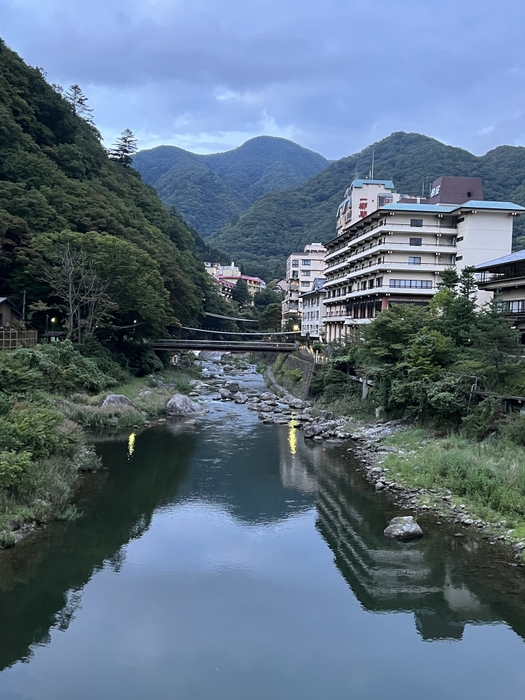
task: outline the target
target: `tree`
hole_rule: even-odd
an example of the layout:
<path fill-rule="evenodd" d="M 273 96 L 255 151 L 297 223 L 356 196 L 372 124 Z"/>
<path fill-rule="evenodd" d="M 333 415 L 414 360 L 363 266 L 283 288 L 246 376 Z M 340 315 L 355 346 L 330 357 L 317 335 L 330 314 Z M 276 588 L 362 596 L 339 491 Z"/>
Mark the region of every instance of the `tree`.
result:
<path fill-rule="evenodd" d="M 64 303 L 67 321 L 66 326 L 68 339 L 76 338 L 77 342 L 81 342 L 83 333 L 94 334 L 95 328 L 116 304 L 109 297 L 106 293 L 109 283 L 103 282 L 94 267 L 92 260 L 84 250 L 72 247 L 68 241 L 64 247 L 59 264 L 51 267 L 46 270 L 44 278 L 53 290 L 54 294 Z"/>
<path fill-rule="evenodd" d="M 247 305 L 251 299 L 248 289 L 247 283 L 243 278 L 239 278 L 236 283 L 235 287 L 232 291 L 232 299 L 238 303 L 240 307 Z"/>
<path fill-rule="evenodd" d="M 270 303 L 263 311 L 260 318 L 260 324 L 261 330 L 279 331 L 281 327 L 281 314 L 282 312 L 280 303 Z"/>
<path fill-rule="evenodd" d="M 93 109 L 88 106 L 88 99 L 78 84 L 74 84 L 69 87 L 69 89 L 64 92 L 60 92 L 70 105 L 74 114 L 82 118 L 91 125 L 95 125 L 92 116 Z M 58 86 L 53 86 L 56 91 L 63 90 Z"/>
<path fill-rule="evenodd" d="M 109 153 L 111 159 L 118 162 L 127 167 L 131 166 L 133 154 L 137 152 L 137 141 L 132 131 L 128 128 L 126 128 L 110 150 Z"/>

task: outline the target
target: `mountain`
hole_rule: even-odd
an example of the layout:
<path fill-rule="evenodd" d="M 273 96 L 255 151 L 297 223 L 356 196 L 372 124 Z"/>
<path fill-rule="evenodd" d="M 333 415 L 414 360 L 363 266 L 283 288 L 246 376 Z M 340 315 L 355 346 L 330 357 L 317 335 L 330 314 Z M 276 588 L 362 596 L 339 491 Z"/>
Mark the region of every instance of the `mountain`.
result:
<path fill-rule="evenodd" d="M 440 175 L 477 176 L 482 177 L 485 199 L 512 201 L 525 206 L 525 147 L 501 146 L 482 156 L 476 156 L 463 149 L 448 146 L 434 139 L 414 133 L 397 132 L 353 155 L 334 162 L 303 184 L 291 191 L 269 193 L 260 198 L 233 223 L 229 224 L 206 241 L 210 245 L 221 250 L 243 265 L 246 271 L 266 278 L 283 275 L 285 258 L 292 252 L 302 250 L 305 244 L 313 242 L 325 242 L 335 236 L 335 223 L 337 208 L 353 178 L 368 176 L 374 154 L 374 178 L 393 179 L 398 191 L 407 194 L 417 194 L 428 190 L 429 184 Z M 525 247 L 525 219 L 515 221 L 515 248 Z"/>
<path fill-rule="evenodd" d="M 324 157 L 283 138 L 260 136 L 250 140 L 234 150 L 210 155 L 198 155 L 173 146 L 163 146 L 139 152 L 134 156 L 133 165 L 141 174 L 145 182 L 155 187 L 164 203 L 175 207 L 189 224 L 195 227 L 202 237 L 211 236 L 224 226 L 234 221 L 261 196 L 270 192 L 294 189 L 325 168 L 330 163 Z"/>
<path fill-rule="evenodd" d="M 139 174 L 132 168 L 109 158 L 100 141 L 100 134 L 94 126 L 77 114 L 74 105 L 46 81 L 42 70 L 30 67 L 0 39 L 0 295 L 8 295 L 15 304 L 25 298 L 27 310 L 37 301 L 40 305 L 40 322 L 44 317 L 43 301 L 48 302 L 48 315 L 60 315 L 61 303 L 51 279 L 62 267 L 64 251 L 73 250 L 73 257 L 87 275 L 93 265 L 110 302 L 104 324 L 112 328 L 113 337 L 118 336 L 117 328 L 133 328 L 135 336 L 162 332 L 166 325 L 178 322 L 197 324 L 205 307 L 213 312 L 224 308 L 224 301 L 214 293 L 212 283 L 196 253 L 205 251 L 206 246 L 175 212 L 166 210 L 153 188 L 143 183 Z M 131 332 L 123 330 L 122 337 Z"/>

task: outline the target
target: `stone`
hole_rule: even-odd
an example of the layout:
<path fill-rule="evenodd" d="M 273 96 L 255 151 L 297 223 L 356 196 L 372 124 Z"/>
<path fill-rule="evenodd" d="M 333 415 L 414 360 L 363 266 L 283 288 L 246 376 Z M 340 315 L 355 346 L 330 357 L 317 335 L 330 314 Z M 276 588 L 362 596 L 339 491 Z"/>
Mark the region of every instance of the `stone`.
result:
<path fill-rule="evenodd" d="M 239 392 L 240 388 L 239 383 L 235 381 L 226 381 L 224 385 L 224 388 L 229 391 L 233 393 Z"/>
<path fill-rule="evenodd" d="M 405 541 L 422 537 L 424 533 L 419 525 L 414 520 L 413 516 L 402 516 L 398 517 L 394 517 L 384 531 L 384 536 Z"/>
<path fill-rule="evenodd" d="M 306 402 L 301 400 L 302 399 L 293 399 L 288 402 L 288 406 L 291 408 L 296 409 L 303 409 L 307 407 L 307 403 Z"/>
<path fill-rule="evenodd" d="M 247 396 L 238 390 L 237 392 L 233 394 L 233 400 L 234 400 L 236 404 L 243 404 L 247 402 Z"/>
<path fill-rule="evenodd" d="M 226 400 L 232 400 L 233 398 L 233 393 L 227 389 L 226 388 L 223 388 L 219 389 L 219 392 L 221 399 Z"/>
<path fill-rule="evenodd" d="M 190 416 L 192 415 L 206 413 L 207 409 L 192 400 L 188 397 L 182 394 L 174 394 L 168 402 L 166 407 L 168 415 L 177 416 Z"/>
<path fill-rule="evenodd" d="M 274 401 L 277 398 L 273 393 L 269 392 L 264 392 L 260 394 L 260 400 L 264 402 Z"/>
<path fill-rule="evenodd" d="M 101 407 L 124 405 L 128 406 L 135 407 L 134 403 L 124 395 L 114 394 L 109 394 L 104 400 Z"/>
<path fill-rule="evenodd" d="M 319 413 L 319 418 L 323 421 L 330 421 L 334 419 L 334 413 L 330 411 L 326 410 L 321 410 Z"/>

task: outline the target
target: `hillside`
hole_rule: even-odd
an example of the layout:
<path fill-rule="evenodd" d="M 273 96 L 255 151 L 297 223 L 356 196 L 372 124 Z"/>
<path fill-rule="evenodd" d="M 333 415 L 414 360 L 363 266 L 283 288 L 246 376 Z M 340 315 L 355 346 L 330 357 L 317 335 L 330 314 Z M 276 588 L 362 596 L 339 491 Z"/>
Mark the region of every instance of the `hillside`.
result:
<path fill-rule="evenodd" d="M 207 237 L 233 221 L 262 195 L 272 192 L 292 189 L 300 185 L 325 168 L 329 162 L 322 156 L 285 139 L 266 136 L 262 136 L 250 140 L 234 150 L 210 155 L 198 155 L 173 146 L 162 146 L 137 153 L 133 160 L 133 165 L 141 174 L 145 182 L 154 186 L 165 204 L 175 206 L 189 224 L 195 227 L 201 236 Z"/>
<path fill-rule="evenodd" d="M 422 188 L 441 175 L 478 176 L 482 178 L 485 198 L 512 201 L 525 206 L 525 147 L 501 146 L 479 157 L 459 148 L 448 146 L 434 139 L 418 134 L 398 132 L 354 155 L 338 160 L 293 191 L 269 193 L 258 200 L 232 224 L 227 225 L 217 234 L 207 239 L 207 243 L 222 250 L 244 266 L 250 273 L 270 277 L 283 274 L 285 257 L 311 242 L 324 242 L 334 237 L 337 206 L 342 200 L 346 189 L 355 177 L 368 177 L 374 149 L 375 155 L 374 177 L 392 179 L 400 193 L 422 193 Z M 525 247 L 525 221 L 519 219 L 515 224 L 515 248 Z"/>
<path fill-rule="evenodd" d="M 56 274 L 66 249 L 85 257 L 88 273 L 93 267 L 99 280 L 106 311 L 97 328 L 107 328 L 112 338 L 129 336 L 129 328 L 132 323 L 135 337 L 163 332 L 167 324 L 198 323 L 205 305 L 210 310 L 223 309 L 224 301 L 214 293 L 209 277 L 194 252 L 206 249 L 203 243 L 182 221 L 175 211 L 168 211 L 162 204 L 153 188 L 144 184 L 136 171 L 107 157 L 96 128 L 76 114 L 70 103 L 45 81 L 42 71 L 28 66 L 0 40 L 0 295 L 6 295 L 19 306 L 25 291 L 27 310 L 37 301 L 42 307 L 32 320 L 42 328 L 47 305 L 47 317 L 58 316 L 58 324 L 62 324 L 60 299 L 51 291 L 50 274 Z"/>

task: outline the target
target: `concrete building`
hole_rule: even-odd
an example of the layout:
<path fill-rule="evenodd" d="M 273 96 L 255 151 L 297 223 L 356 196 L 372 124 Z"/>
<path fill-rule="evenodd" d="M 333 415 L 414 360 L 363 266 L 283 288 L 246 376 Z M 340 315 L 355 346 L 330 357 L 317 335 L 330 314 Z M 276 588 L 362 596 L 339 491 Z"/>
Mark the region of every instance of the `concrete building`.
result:
<path fill-rule="evenodd" d="M 324 310 L 323 303 L 326 293 L 324 289 L 325 279 L 315 278 L 311 290 L 301 295 L 302 304 L 301 327 L 301 337 L 308 337 L 313 340 L 319 340 L 324 334 L 323 320 Z"/>
<path fill-rule="evenodd" d="M 248 291 L 252 297 L 258 292 L 266 288 L 266 283 L 261 278 L 244 275 L 242 275 L 240 268 L 236 266 L 234 262 L 229 265 L 222 265 L 219 263 L 213 263 L 205 262 L 206 271 L 217 281 L 220 286 L 222 295 L 228 299 L 232 299 L 232 292 L 238 279 L 242 279 L 247 283 Z"/>
<path fill-rule="evenodd" d="M 324 278 L 326 248 L 320 243 L 313 243 L 306 245 L 302 253 L 293 253 L 288 257 L 286 265 L 286 277 L 287 287 L 282 305 L 282 324 L 285 328 L 289 321 L 296 321 L 299 328 L 302 309 L 301 295 L 311 291 L 315 279 L 320 279 Z"/>
<path fill-rule="evenodd" d="M 506 317 L 521 332 L 521 342 L 525 345 L 525 249 L 475 266 L 477 270 L 478 284 L 480 289 L 497 295 Z"/>
<path fill-rule="evenodd" d="M 338 210 L 336 238 L 327 243 L 324 323 L 328 342 L 346 337 L 359 325 L 370 322 L 380 311 L 396 303 L 427 304 L 437 290 L 441 271 L 454 266 L 458 271 L 467 266 L 475 266 L 487 260 L 508 254 L 511 250 L 513 221 L 525 208 L 508 202 L 492 202 L 480 200 L 446 203 L 443 198 L 461 199 L 469 194 L 482 195 L 480 178 L 444 178 L 434 181 L 430 199 L 401 196 L 394 192 L 392 181 L 356 180 L 347 192 L 347 197 Z M 358 209 L 363 214 L 356 215 L 355 207 L 366 201 L 367 209 Z"/>

